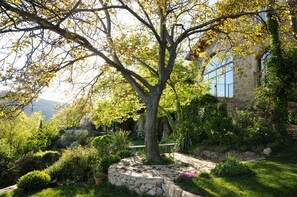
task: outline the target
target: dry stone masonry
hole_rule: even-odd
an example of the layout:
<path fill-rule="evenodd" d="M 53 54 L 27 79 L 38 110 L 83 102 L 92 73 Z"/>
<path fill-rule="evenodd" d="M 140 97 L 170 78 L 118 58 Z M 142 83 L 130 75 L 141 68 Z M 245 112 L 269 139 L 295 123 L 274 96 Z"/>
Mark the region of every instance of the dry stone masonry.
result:
<path fill-rule="evenodd" d="M 140 194 L 145 193 L 154 196 L 186 197 L 197 197 L 197 195 L 187 192 L 183 190 L 178 186 L 174 184 L 173 180 L 182 174 L 187 173 L 199 174 L 202 172 L 208 172 L 217 165 L 212 162 L 197 159 L 186 156 L 178 153 L 173 154 L 174 160 L 174 164 L 166 165 L 142 165 L 142 158 L 138 156 L 123 159 L 118 163 L 113 165 L 109 168 L 108 175 L 108 180 L 110 183 L 118 186 L 123 185 L 127 186 L 131 190 L 133 190 Z"/>

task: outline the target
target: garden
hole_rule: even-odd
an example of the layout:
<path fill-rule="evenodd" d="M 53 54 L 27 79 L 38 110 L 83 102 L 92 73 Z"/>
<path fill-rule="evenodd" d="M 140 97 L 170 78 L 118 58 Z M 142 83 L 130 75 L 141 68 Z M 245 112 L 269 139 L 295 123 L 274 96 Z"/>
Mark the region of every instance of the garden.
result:
<path fill-rule="evenodd" d="M 162 144 L 171 142 L 176 144 L 169 152 L 177 151 L 200 159 L 202 151 L 206 150 L 221 153 L 233 150 L 240 152 L 251 151 L 259 155 L 263 155 L 263 149 L 268 147 L 272 149 L 272 155 L 262 161 L 243 163 L 231 156 L 219 164 L 208 173 L 194 174 L 190 176 L 181 175 L 175 180 L 175 184 L 187 191 L 204 196 L 238 196 L 242 195 L 255 196 L 267 195 L 272 196 L 283 194 L 289 196 L 295 192 L 297 179 L 295 169 L 297 163 L 296 154 L 297 148 L 296 144 L 290 136 L 283 138 L 273 135 L 272 124 L 260 124 L 260 120 L 253 122 L 258 111 L 238 111 L 232 115 L 228 115 L 226 105 L 213 96 L 207 95 L 200 98 L 194 99 L 189 106 L 183 107 L 186 121 L 179 128 L 179 133 L 173 133 L 158 142 Z M 128 147 L 145 143 L 142 135 L 137 137 L 136 132 L 120 130 L 103 134 L 95 130 L 88 131 L 91 127 L 77 135 L 70 135 L 57 130 L 58 122 L 53 120 L 42 125 L 38 120 L 38 113 L 31 117 L 27 117 L 23 113 L 24 118 L 14 121 L 27 121 L 18 124 L 32 124 L 31 133 L 38 133 L 42 131 L 42 135 L 28 135 L 29 131 L 23 130 L 23 134 L 19 133 L 10 139 L 13 143 L 5 145 L 6 149 L 1 149 L 1 187 L 17 184 L 18 190 L 0 194 L 4 196 L 20 196 L 24 195 L 35 196 L 46 196 L 50 195 L 61 196 L 68 192 L 72 195 L 99 196 L 116 196 L 122 192 L 130 196 L 140 195 L 123 187 L 111 186 L 107 181 L 108 167 L 122 159 L 136 155 L 142 156 L 146 154 L 143 147 L 132 153 Z M 173 161 L 171 157 L 164 158 L 161 165 L 170 165 Z M 103 177 L 103 182 L 100 186 L 95 185 L 95 177 Z M 2 136 L 3 143 L 8 139 Z M 144 165 L 151 165 L 144 160 Z M 164 148 L 160 152 L 169 150 Z M 24 138 L 26 132 L 28 137 Z M 11 127 L 6 127 L 12 131 Z"/>
<path fill-rule="evenodd" d="M 297 148 L 296 139 L 292 138 L 297 124 L 297 76 L 297 54 L 296 27 L 288 21 L 296 18 L 296 8 L 294 1 L 288 0 L 284 4 L 277 1 L 204 1 L 200 2 L 190 1 L 145 0 L 131 1 L 114 0 L 110 1 L 50 1 L 0 0 L 0 16 L 1 20 L 0 39 L 3 44 L 0 49 L 0 188 L 13 187 L 10 191 L 0 190 L 0 196 L 132 196 L 163 195 L 180 197 L 180 190 L 203 196 L 294 196 L 297 191 Z M 142 173 L 142 169 L 151 169 L 157 176 L 159 169 L 180 167 L 191 170 L 171 174 L 170 180 L 178 190 L 172 195 L 165 192 L 167 182 L 153 182 L 161 190 L 153 190 L 154 184 L 147 184 L 143 190 L 136 180 L 134 190 L 117 182 L 113 185 L 108 181 L 110 168 L 114 170 L 118 163 L 128 166 L 119 166 L 121 170 L 138 168 L 136 173 Z M 71 99 L 56 106 L 57 112 L 50 120 L 44 121 L 43 111 L 26 114 L 26 110 L 40 96 L 55 83 L 66 85 L 65 98 L 70 95 Z M 192 159 L 187 162 L 178 161 L 174 154 Z M 201 170 L 200 162 L 210 164 L 205 172 Z"/>

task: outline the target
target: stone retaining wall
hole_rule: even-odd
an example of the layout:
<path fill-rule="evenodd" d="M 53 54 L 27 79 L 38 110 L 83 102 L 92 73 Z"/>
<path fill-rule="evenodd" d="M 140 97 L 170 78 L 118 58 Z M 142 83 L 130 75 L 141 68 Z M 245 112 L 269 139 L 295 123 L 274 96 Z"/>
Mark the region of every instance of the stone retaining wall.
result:
<path fill-rule="evenodd" d="M 178 186 L 174 184 L 173 179 L 177 177 L 183 173 L 200 173 L 203 171 L 208 171 L 215 166 L 215 164 L 207 161 L 203 162 L 203 168 L 195 168 L 190 164 L 179 161 L 176 157 L 177 162 L 175 164 L 169 165 L 142 165 L 142 159 L 139 157 L 132 157 L 130 158 L 122 159 L 119 163 L 111 165 L 108 172 L 108 179 L 109 183 L 119 186 L 123 185 L 127 187 L 131 190 L 135 191 L 139 194 L 145 193 L 154 196 L 182 197 L 198 197 L 198 195 L 193 194 L 183 190 Z M 186 159 L 180 154 L 174 153 L 179 159 Z M 200 159 L 197 163 L 202 162 Z M 196 163 L 195 161 L 190 163 Z M 204 169 L 199 172 L 199 170 Z"/>

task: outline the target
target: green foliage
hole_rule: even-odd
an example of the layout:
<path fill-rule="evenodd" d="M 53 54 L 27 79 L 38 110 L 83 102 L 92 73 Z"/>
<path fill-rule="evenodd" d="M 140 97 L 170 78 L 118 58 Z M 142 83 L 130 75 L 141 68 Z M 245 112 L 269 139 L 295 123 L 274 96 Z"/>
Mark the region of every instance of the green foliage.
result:
<path fill-rule="evenodd" d="M 128 150 L 121 150 L 117 152 L 117 157 L 118 155 L 121 159 L 131 157 L 133 156 L 132 152 Z"/>
<path fill-rule="evenodd" d="M 42 118 L 42 113 L 34 113 L 32 116 L 28 117 L 23 113 L 21 113 L 13 119 L 0 119 L 0 130 L 1 128 L 0 137 L 0 151 L 4 152 L 12 157 L 18 158 L 30 152 L 36 152 L 40 150 L 44 150 L 50 147 L 57 138 L 58 132 L 54 124 L 50 122 L 46 123 L 40 128 L 40 122 Z"/>
<path fill-rule="evenodd" d="M 297 150 L 296 143 L 286 143 L 279 147 L 277 156 L 273 156 L 261 161 L 255 162 L 247 162 L 246 164 L 252 172 L 254 176 L 242 176 L 220 177 L 213 176 L 209 179 L 198 177 L 191 180 L 175 183 L 180 187 L 189 192 L 202 196 L 224 197 L 235 196 L 247 196 L 251 197 L 268 196 L 296 196 L 297 188 L 297 176 L 296 172 Z"/>
<path fill-rule="evenodd" d="M 101 156 L 103 157 L 110 154 L 115 154 L 119 151 L 126 150 L 129 143 L 128 138 L 130 132 L 129 132 L 121 130 L 120 131 L 114 132 L 111 133 L 106 135 L 100 136 L 95 137 L 91 142 L 92 146 L 96 148 Z"/>
<path fill-rule="evenodd" d="M 112 136 L 110 135 L 102 135 L 104 136 L 99 136 L 95 137 L 92 141 L 92 146 L 96 148 L 101 156 L 103 156 L 107 155 L 112 151 L 111 146 L 112 148 L 111 142 L 112 144 Z"/>
<path fill-rule="evenodd" d="M 103 169 L 100 164 L 99 165 L 95 165 L 94 169 L 93 170 L 94 177 L 97 178 L 106 176 L 106 174 L 103 170 Z"/>
<path fill-rule="evenodd" d="M 195 145 L 199 143 L 210 144 L 208 145 L 218 144 L 222 145 L 235 144 L 238 139 L 233 126 L 231 117 L 228 116 L 227 111 L 226 105 L 220 102 L 215 97 L 208 95 L 202 96 L 204 97 L 194 99 L 189 106 L 184 108 L 184 121 L 180 124 L 178 129 L 179 133 L 178 141 L 179 143 L 179 147 L 181 151 L 188 151 L 192 145 Z"/>
<path fill-rule="evenodd" d="M 113 164 L 118 162 L 118 160 L 119 162 L 121 158 L 117 155 L 109 155 L 107 156 L 101 159 L 103 160 L 100 161 L 100 165 L 102 169 L 102 170 L 104 173 L 108 173 L 108 168 Z"/>
<path fill-rule="evenodd" d="M 162 154 L 161 157 L 161 159 L 157 162 L 152 162 L 154 163 L 147 161 L 149 160 L 144 159 L 143 162 L 144 165 L 169 165 L 174 163 L 174 158 L 170 156 L 168 158 L 166 155 Z"/>
<path fill-rule="evenodd" d="M 31 153 L 31 154 L 26 155 L 19 159 L 15 162 L 15 170 L 17 171 L 18 175 L 23 175 L 31 171 L 36 170 L 41 170 L 51 165 L 59 159 L 60 155 L 60 153 L 56 151 L 41 151 L 34 154 Z"/>
<path fill-rule="evenodd" d="M 104 125 L 109 126 L 115 121 L 120 123 L 131 118 L 137 120 L 140 116 L 138 112 L 144 108 L 144 105 L 136 94 L 136 93 L 130 85 L 130 84 L 126 82 L 119 72 L 110 70 L 105 72 L 98 80 L 96 86 L 96 90 L 99 98 L 96 102 L 96 108 L 92 112 L 92 121 L 97 128 Z"/>
<path fill-rule="evenodd" d="M 162 139 L 160 143 L 162 144 L 165 143 L 163 144 L 170 143 L 175 143 L 177 140 L 177 135 L 176 137 L 175 133 L 173 133 L 168 136 Z"/>
<path fill-rule="evenodd" d="M 247 165 L 246 165 L 241 162 L 237 161 L 234 157 L 228 156 L 227 160 L 218 164 L 216 167 L 211 170 L 211 174 L 212 173 L 220 177 L 231 177 L 245 175 L 250 175 L 251 173 L 251 172 Z"/>
<path fill-rule="evenodd" d="M 20 178 L 17 183 L 18 188 L 23 190 L 27 192 L 29 191 L 33 191 L 40 190 L 46 188 L 49 184 L 51 180 L 51 176 L 46 173 L 41 171 L 37 171 L 37 170 L 28 173 Z"/>
<path fill-rule="evenodd" d="M 122 150 L 125 150 L 126 149 L 128 144 L 128 139 L 129 141 L 128 137 L 130 133 L 129 131 L 119 130 L 119 131 L 111 133 L 112 141 L 112 147 L 115 152 Z"/>
<path fill-rule="evenodd" d="M 51 121 L 53 121 L 57 126 L 58 130 L 62 130 L 70 128 L 75 128 L 80 126 L 80 120 L 90 111 L 90 107 L 89 104 L 86 99 L 82 98 L 81 99 L 77 99 L 73 104 L 70 104 L 66 106 L 62 109 L 56 114 L 53 117 Z"/>
<path fill-rule="evenodd" d="M 64 196 L 71 197 L 150 197 L 149 195 L 145 195 L 145 194 L 140 195 L 135 192 L 131 191 L 127 188 L 124 186 L 116 186 L 103 181 L 103 184 L 97 185 L 82 185 L 84 184 L 70 185 L 68 186 L 64 185 L 59 187 L 49 188 L 43 190 L 39 192 L 30 193 L 29 197 L 66 197 Z M 10 192 L 2 195 L 1 193 L 0 197 L 14 197 L 27 196 L 27 194 L 25 194 L 17 190 Z"/>
<path fill-rule="evenodd" d="M 13 158 L 12 158 L 5 153 L 1 152 L 0 153 L 0 187 L 3 188 L 12 184 L 14 184 L 13 183 L 15 176 L 15 172 L 13 170 Z"/>
<path fill-rule="evenodd" d="M 58 140 L 56 140 L 56 142 L 54 146 L 56 148 L 65 149 L 65 148 L 74 146 L 79 145 L 87 145 L 90 139 L 89 132 L 86 130 L 84 130 L 78 134 L 77 135 L 75 130 L 68 130 L 68 131 L 62 134 Z"/>
<path fill-rule="evenodd" d="M 167 113 L 175 113 L 176 113 L 177 119 L 182 119 L 183 110 L 182 107 L 184 106 L 188 106 L 195 97 L 192 95 L 202 95 L 206 93 L 205 84 L 198 78 L 201 76 L 202 70 L 198 67 L 196 62 L 187 62 L 180 58 L 175 61 L 175 66 L 171 74 L 170 79 L 167 83 L 167 85 L 163 92 L 159 105 L 165 110 L 158 111 L 161 116 L 166 115 L 168 118 Z M 195 82 L 199 81 L 199 83 Z"/>
<path fill-rule="evenodd" d="M 62 155 L 59 160 L 52 165 L 45 169 L 46 172 L 51 175 L 52 179 L 58 182 L 62 183 L 67 180 L 74 181 L 87 181 L 89 177 L 92 177 L 92 171 L 94 166 L 98 160 L 98 154 L 96 149 L 92 148 L 86 148 L 79 146 L 76 147 L 72 149 L 63 150 Z"/>
<path fill-rule="evenodd" d="M 199 175 L 200 178 L 209 179 L 211 178 L 210 174 L 206 172 L 203 172 L 200 174 Z"/>
<path fill-rule="evenodd" d="M 26 152 L 30 152 L 31 151 L 36 152 L 40 150 L 45 150 L 53 145 L 53 143 L 58 137 L 58 131 L 56 125 L 52 122 L 46 122 L 43 126 L 38 128 L 38 129 L 33 130 L 32 133 L 31 137 L 29 138 L 24 151 Z"/>
<path fill-rule="evenodd" d="M 183 133 L 180 132 L 178 137 L 177 140 L 177 144 L 176 149 L 182 152 L 188 152 L 192 146 L 193 145 L 190 132 L 192 131 L 186 130 L 186 126 L 182 131 Z"/>

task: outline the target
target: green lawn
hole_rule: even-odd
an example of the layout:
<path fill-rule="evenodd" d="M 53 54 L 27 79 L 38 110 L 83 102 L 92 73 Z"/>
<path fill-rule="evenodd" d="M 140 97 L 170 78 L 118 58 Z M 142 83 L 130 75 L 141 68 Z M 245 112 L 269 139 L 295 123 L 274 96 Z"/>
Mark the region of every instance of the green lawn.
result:
<path fill-rule="evenodd" d="M 39 192 L 27 194 L 25 194 L 19 191 L 10 192 L 5 194 L 0 195 L 2 197 L 138 197 L 140 196 L 133 192 L 130 192 L 127 188 L 123 187 L 116 187 L 109 184 L 105 182 L 103 185 L 95 186 L 97 185 L 82 185 L 64 186 L 52 188 L 45 189 Z"/>
<path fill-rule="evenodd" d="M 297 156 L 296 145 L 285 155 L 272 157 L 266 160 L 261 161 L 254 163 L 248 163 L 248 165 L 255 175 L 227 178 L 212 178 L 208 179 L 202 178 L 195 178 L 192 180 L 188 180 L 177 183 L 186 190 L 198 194 L 205 196 L 232 197 L 240 196 L 257 197 L 269 196 L 278 197 L 290 197 L 297 196 Z"/>

